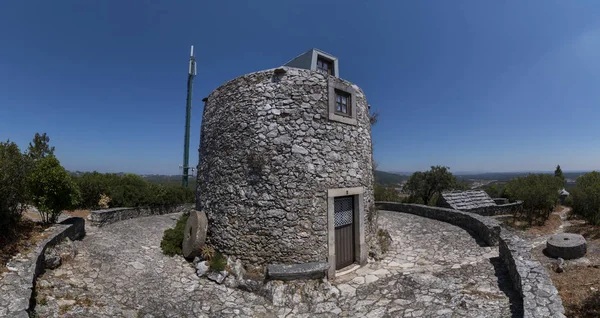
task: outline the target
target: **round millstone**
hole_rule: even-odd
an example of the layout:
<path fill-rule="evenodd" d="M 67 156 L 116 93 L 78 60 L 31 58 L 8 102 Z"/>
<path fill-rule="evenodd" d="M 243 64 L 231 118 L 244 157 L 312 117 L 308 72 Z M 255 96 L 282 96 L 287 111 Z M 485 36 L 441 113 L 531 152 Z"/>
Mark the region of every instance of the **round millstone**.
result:
<path fill-rule="evenodd" d="M 554 235 L 547 240 L 547 246 L 546 250 L 549 255 L 555 257 L 560 257 L 564 259 L 573 259 L 583 257 L 586 253 L 587 250 L 586 241 L 584 237 L 578 234 L 568 233 L 563 233 Z"/>
<path fill-rule="evenodd" d="M 190 215 L 186 223 L 184 234 L 184 238 L 182 246 L 183 252 L 184 257 L 189 258 L 193 258 L 200 255 L 200 251 L 201 247 L 205 244 L 208 222 L 205 212 L 195 211 L 195 210 L 190 212 Z"/>

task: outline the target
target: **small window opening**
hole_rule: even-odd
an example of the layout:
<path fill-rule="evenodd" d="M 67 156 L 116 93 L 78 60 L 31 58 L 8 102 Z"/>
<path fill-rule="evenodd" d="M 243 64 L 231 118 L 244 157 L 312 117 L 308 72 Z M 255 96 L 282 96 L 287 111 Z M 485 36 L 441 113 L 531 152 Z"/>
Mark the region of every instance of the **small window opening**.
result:
<path fill-rule="evenodd" d="M 317 63 L 317 72 L 327 75 L 333 75 L 333 65 L 332 61 L 324 59 L 325 58 L 319 57 L 318 56 Z"/>
<path fill-rule="evenodd" d="M 351 114 L 351 94 L 339 90 L 335 90 L 335 112 L 343 115 L 350 116 Z"/>

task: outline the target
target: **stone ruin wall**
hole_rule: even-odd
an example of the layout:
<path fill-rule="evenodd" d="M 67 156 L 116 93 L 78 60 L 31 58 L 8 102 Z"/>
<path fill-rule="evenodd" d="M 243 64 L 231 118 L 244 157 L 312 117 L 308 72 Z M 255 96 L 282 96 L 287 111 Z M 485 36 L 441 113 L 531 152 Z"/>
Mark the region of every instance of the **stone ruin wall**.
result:
<path fill-rule="evenodd" d="M 327 189 L 364 186 L 365 234 L 368 243 L 376 230 L 376 212 L 374 207 L 370 125 L 368 104 L 362 91 L 357 86 L 337 78 L 332 79 L 353 86 L 356 102 L 357 126 L 328 120 L 328 78 L 313 71 L 284 67 L 285 73 L 268 70 L 241 76 L 224 84 L 210 94 L 205 104 L 201 134 L 197 189 L 197 209 L 205 211 L 209 220 L 208 242 L 226 255 L 234 256 L 244 261 L 262 265 L 272 263 L 297 263 L 327 260 L 328 251 L 327 234 Z"/>

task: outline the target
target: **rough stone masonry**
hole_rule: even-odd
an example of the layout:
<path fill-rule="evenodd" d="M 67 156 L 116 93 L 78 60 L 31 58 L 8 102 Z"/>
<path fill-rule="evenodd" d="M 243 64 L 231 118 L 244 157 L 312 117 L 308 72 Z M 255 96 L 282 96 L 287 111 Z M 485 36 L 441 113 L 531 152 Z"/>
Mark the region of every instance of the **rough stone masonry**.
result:
<path fill-rule="evenodd" d="M 363 197 L 365 233 L 368 243 L 375 232 L 377 219 L 374 206 L 369 107 L 361 88 L 344 80 L 308 70 L 285 67 L 281 69 L 256 72 L 233 79 L 212 92 L 207 99 L 204 110 L 199 153 L 197 209 L 206 212 L 209 221 L 208 242 L 227 255 L 237 257 L 243 261 L 261 265 L 272 263 L 296 263 L 326 261 L 328 256 L 328 222 L 327 189 L 364 187 Z M 329 88 L 331 84 L 345 87 L 352 93 L 356 124 L 329 120 Z"/>

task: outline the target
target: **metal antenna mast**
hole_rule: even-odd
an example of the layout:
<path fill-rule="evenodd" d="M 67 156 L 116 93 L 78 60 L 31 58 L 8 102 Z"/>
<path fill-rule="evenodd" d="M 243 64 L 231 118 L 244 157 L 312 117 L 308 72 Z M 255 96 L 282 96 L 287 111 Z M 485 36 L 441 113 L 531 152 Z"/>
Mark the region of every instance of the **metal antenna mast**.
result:
<path fill-rule="evenodd" d="M 193 52 L 194 48 L 192 44 L 191 48 L 188 74 L 187 87 L 186 112 L 185 137 L 184 135 L 184 152 L 183 165 L 182 186 L 188 188 L 189 166 L 189 151 L 190 129 L 191 112 L 192 102 L 192 96 L 193 80 L 196 74 L 196 63 L 195 58 Z"/>

